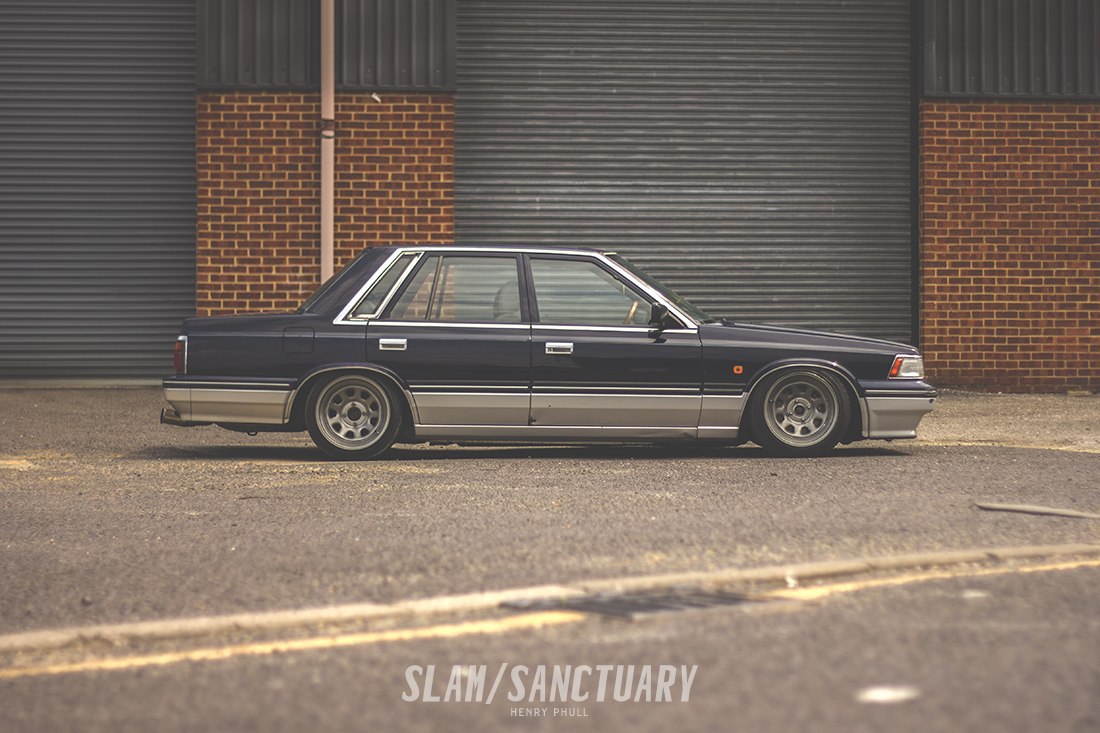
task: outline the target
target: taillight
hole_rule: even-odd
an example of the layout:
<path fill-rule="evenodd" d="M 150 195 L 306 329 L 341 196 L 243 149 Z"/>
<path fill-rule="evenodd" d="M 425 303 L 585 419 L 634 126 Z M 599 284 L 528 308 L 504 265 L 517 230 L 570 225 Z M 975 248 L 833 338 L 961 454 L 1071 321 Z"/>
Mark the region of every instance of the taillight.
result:
<path fill-rule="evenodd" d="M 185 374 L 187 366 L 187 336 L 179 336 L 174 346 L 173 361 L 176 374 Z"/>

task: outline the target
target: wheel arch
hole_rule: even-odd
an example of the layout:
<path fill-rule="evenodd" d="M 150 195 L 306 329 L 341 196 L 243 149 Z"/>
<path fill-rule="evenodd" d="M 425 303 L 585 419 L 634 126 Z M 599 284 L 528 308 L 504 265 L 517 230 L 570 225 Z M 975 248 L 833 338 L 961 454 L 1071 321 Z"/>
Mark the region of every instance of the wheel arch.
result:
<path fill-rule="evenodd" d="M 779 372 L 803 368 L 823 369 L 839 377 L 842 384 L 858 409 L 852 411 L 852 422 L 845 434 L 844 441 L 849 442 L 866 436 L 868 423 L 868 415 L 865 397 L 856 378 L 839 363 L 822 359 L 795 359 L 771 363 L 767 365 L 752 378 L 746 387 L 744 404 L 749 405 L 753 392 L 766 377 Z"/>
<path fill-rule="evenodd" d="M 287 423 L 304 425 L 306 402 L 315 385 L 340 374 L 365 374 L 378 378 L 388 383 L 401 398 L 400 407 L 403 413 L 402 428 L 399 438 L 406 438 L 411 435 L 414 423 L 418 422 L 415 401 L 407 385 L 394 371 L 378 365 L 358 363 L 344 363 L 327 365 L 315 368 L 305 374 L 291 393 L 284 418 Z"/>

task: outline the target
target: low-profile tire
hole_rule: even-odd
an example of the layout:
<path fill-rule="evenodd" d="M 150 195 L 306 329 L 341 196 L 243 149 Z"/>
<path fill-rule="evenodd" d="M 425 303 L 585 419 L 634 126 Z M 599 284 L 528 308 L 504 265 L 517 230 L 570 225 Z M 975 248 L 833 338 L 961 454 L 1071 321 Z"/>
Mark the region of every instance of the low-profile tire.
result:
<path fill-rule="evenodd" d="M 747 409 L 752 439 L 770 454 L 788 456 L 812 456 L 827 453 L 842 439 L 849 427 L 852 407 L 848 392 L 838 378 L 823 370 L 801 368 L 781 371 L 768 376 L 753 389 Z"/>
<path fill-rule="evenodd" d="M 385 382 L 359 374 L 341 374 L 318 384 L 312 389 L 306 406 L 305 415 L 308 432 L 317 446 L 331 457 L 343 460 L 363 460 L 377 457 L 392 446 L 401 427 L 403 411 L 393 390 Z"/>

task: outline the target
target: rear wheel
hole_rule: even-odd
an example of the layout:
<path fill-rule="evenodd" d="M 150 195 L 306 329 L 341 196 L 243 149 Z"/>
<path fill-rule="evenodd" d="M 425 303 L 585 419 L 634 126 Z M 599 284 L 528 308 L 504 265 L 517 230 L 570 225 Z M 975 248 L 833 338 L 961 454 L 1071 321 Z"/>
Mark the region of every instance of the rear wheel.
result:
<path fill-rule="evenodd" d="M 313 389 L 306 407 L 307 428 L 314 442 L 328 455 L 344 460 L 369 459 L 378 456 L 393 445 L 401 425 L 402 412 L 391 389 L 383 383 L 362 375 L 345 374 L 319 384 Z"/>
<path fill-rule="evenodd" d="M 753 391 L 748 407 L 752 438 L 770 453 L 791 456 L 820 455 L 832 449 L 846 433 L 851 417 L 851 405 L 848 393 L 836 377 L 826 372 L 812 369 L 801 369 L 780 372 L 767 377 Z"/>

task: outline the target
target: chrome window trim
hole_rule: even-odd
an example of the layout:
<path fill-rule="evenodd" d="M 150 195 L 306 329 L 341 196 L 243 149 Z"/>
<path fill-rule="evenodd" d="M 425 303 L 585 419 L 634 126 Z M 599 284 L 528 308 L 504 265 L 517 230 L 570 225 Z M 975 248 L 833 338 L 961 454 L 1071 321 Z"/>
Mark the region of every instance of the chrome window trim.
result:
<path fill-rule="evenodd" d="M 531 323 L 506 324 L 470 322 L 414 321 L 403 321 L 375 320 L 370 322 L 372 326 L 419 327 L 472 328 L 511 329 L 530 330 Z M 361 326 L 363 321 L 358 322 Z"/>
<path fill-rule="evenodd" d="M 333 321 L 333 325 L 362 325 L 383 311 L 415 266 L 426 253 L 435 252 L 441 254 L 471 252 L 480 253 L 551 255 L 563 255 L 585 259 L 603 264 L 637 290 L 665 306 L 684 328 L 680 329 L 664 329 L 667 333 L 695 333 L 699 324 L 660 294 L 602 252 L 590 250 L 562 248 L 558 249 L 507 247 L 489 247 L 440 245 L 431 247 L 417 246 L 399 247 L 376 271 L 344 307 Z M 398 258 L 409 253 L 416 255 L 375 314 L 358 316 L 353 319 L 348 317 L 373 285 Z M 623 328 L 578 325 L 555 327 L 564 330 L 600 330 L 651 331 L 649 327 Z M 410 321 L 387 322 L 385 323 L 407 325 L 417 323 Z M 497 324 L 469 324 L 480 326 L 502 327 Z M 509 324 L 527 327 L 533 324 Z M 545 324 L 542 328 L 556 328 Z M 467 324 L 448 324 L 462 326 Z"/>
<path fill-rule="evenodd" d="M 655 329 L 648 326 L 610 326 L 588 325 L 563 325 L 532 323 L 533 328 L 540 329 L 570 331 L 597 331 L 649 333 Z M 660 333 L 674 333 L 693 334 L 698 333 L 696 329 L 682 328 L 684 329 L 663 329 Z"/>
<path fill-rule="evenodd" d="M 344 307 L 333 321 L 333 325 L 363 325 L 367 320 L 381 312 L 389 303 L 394 294 L 401 286 L 411 271 L 423 256 L 423 251 L 398 249 L 377 269 L 349 302 Z M 410 252 L 414 255 L 409 264 L 400 276 L 374 313 L 367 315 L 349 316 L 355 309 L 360 304 L 374 284 L 386 274 L 391 266 L 404 256 Z"/>
<path fill-rule="evenodd" d="M 657 302 L 665 306 L 673 316 L 677 319 L 687 332 L 694 332 L 698 324 L 662 295 L 637 278 L 629 271 L 601 252 L 579 252 L 552 252 L 548 254 L 559 254 L 604 264 L 610 269 L 613 275 L 624 281 L 634 289 L 649 297 L 651 302 Z M 570 329 L 633 330 L 651 331 L 650 326 L 636 327 L 606 327 L 593 325 L 561 326 Z M 544 325 L 536 324 L 544 328 L 553 328 L 556 326 L 548 324 Z M 665 331 L 678 332 L 682 329 L 665 329 Z M 534 283 L 530 282 L 529 286 L 534 290 Z"/>
<path fill-rule="evenodd" d="M 659 303 L 665 306 L 681 323 L 686 328 L 693 326 L 697 327 L 699 324 L 645 283 L 637 278 L 628 270 L 617 263 L 609 257 L 602 253 L 595 253 L 598 259 L 609 266 L 621 276 Z"/>

